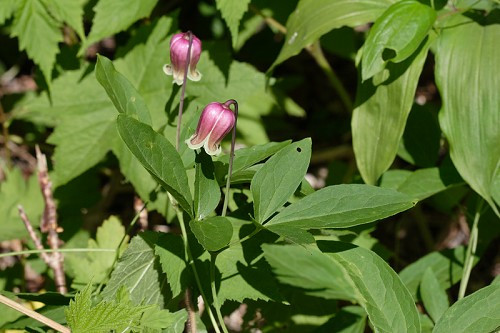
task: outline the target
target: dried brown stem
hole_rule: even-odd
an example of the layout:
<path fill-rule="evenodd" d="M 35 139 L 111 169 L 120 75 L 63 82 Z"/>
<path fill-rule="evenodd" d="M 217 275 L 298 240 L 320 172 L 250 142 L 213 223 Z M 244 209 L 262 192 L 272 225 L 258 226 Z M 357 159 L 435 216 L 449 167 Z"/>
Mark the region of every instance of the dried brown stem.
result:
<path fill-rule="evenodd" d="M 37 250 L 44 250 L 44 248 L 38 236 L 35 232 L 29 219 L 22 205 L 18 205 L 18 208 L 19 214 L 27 230 L 30 237 L 34 243 Z M 45 252 L 41 252 L 40 255 L 46 264 L 49 266 L 51 265 L 51 259 L 49 255 Z"/>
<path fill-rule="evenodd" d="M 191 333 L 195 333 L 197 332 L 196 323 L 196 313 L 194 308 L 192 304 L 190 288 L 185 289 L 185 298 L 186 308 L 188 312 L 188 319 L 186 323 L 186 331 Z"/>

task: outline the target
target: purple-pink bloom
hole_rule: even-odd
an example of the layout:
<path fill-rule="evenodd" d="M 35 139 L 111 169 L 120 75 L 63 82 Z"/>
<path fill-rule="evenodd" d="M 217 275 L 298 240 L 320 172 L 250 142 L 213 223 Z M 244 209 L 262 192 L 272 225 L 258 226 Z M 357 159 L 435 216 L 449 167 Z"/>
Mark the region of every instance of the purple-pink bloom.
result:
<path fill-rule="evenodd" d="M 170 41 L 170 55 L 171 65 L 165 65 L 163 69 L 167 75 L 173 75 L 173 81 L 179 85 L 182 85 L 186 66 L 188 60 L 189 38 L 190 32 L 178 33 L 173 36 Z M 190 61 L 187 76 L 191 81 L 200 81 L 202 74 L 195 68 L 200 58 L 202 47 L 201 41 L 192 33 L 192 41 Z"/>
<path fill-rule="evenodd" d="M 229 133 L 235 124 L 235 115 L 227 103 L 222 103 L 214 102 L 207 105 L 202 112 L 200 118 L 196 131 L 186 142 L 190 149 L 197 149 L 203 146 L 208 155 L 218 155 L 221 151 L 220 143 L 224 137 Z"/>

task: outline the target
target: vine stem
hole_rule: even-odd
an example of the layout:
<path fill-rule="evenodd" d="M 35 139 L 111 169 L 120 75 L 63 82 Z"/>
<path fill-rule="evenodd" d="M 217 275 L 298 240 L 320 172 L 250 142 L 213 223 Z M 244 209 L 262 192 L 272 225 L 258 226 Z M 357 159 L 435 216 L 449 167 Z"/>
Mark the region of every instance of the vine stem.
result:
<path fill-rule="evenodd" d="M 230 149 L 229 164 L 226 185 L 226 191 L 223 205 L 222 216 L 226 216 L 228 203 L 229 199 L 230 185 L 232 173 L 234 156 L 235 145 L 236 137 L 236 130 L 238 115 L 238 103 L 234 100 L 228 100 L 223 104 L 229 107 L 230 105 L 234 105 L 235 121 L 232 132 L 231 151 Z"/>
<path fill-rule="evenodd" d="M 218 319 L 221 324 L 222 329 L 224 333 L 228 333 L 228 331 L 226 327 L 225 328 L 224 320 L 222 314 L 220 310 L 220 304 L 217 295 L 217 293 L 215 281 L 215 264 L 217 256 L 217 253 L 211 253 L 210 268 L 210 275 L 211 289 L 213 297 L 213 305 L 215 309 Z"/>
<path fill-rule="evenodd" d="M 476 252 L 478 240 L 478 225 L 481 213 L 483 203 L 483 199 L 478 199 L 480 200 L 477 206 L 470 234 L 468 247 L 467 248 L 462 277 L 459 290 L 458 300 L 462 299 L 465 295 L 466 290 L 467 286 L 470 276 L 473 265 L 474 260 L 474 256 Z"/>
<path fill-rule="evenodd" d="M 53 320 L 42 315 L 41 314 L 29 309 L 14 301 L 0 294 L 0 302 L 7 306 L 28 316 L 48 326 L 57 331 L 64 333 L 71 333 L 70 329 L 54 321 Z"/>
<path fill-rule="evenodd" d="M 219 329 L 218 324 L 216 320 L 210 307 L 202 287 L 201 283 L 194 259 L 190 250 L 185 224 L 182 211 L 176 208 L 176 213 L 181 229 L 184 245 L 185 254 L 187 258 L 188 262 L 192 267 L 196 283 L 202 297 L 206 305 L 206 309 L 216 332 L 221 333 Z M 223 321 L 221 324 L 223 328 L 224 326 Z"/>
<path fill-rule="evenodd" d="M 176 134 L 176 150 L 179 151 L 180 143 L 181 126 L 182 120 L 183 111 L 184 103 L 185 92 L 187 84 L 187 74 L 189 69 L 191 58 L 191 52 L 193 40 L 193 36 L 191 31 L 188 31 L 189 39 L 189 43 L 188 50 L 187 59 L 185 67 L 182 87 L 179 106 L 178 119 Z"/>

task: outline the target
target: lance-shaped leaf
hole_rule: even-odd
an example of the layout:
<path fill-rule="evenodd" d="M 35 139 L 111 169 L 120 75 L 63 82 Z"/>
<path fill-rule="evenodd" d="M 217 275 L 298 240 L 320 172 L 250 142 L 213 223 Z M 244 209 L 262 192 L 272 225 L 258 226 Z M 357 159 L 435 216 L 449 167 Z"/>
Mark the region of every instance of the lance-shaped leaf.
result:
<path fill-rule="evenodd" d="M 438 41 L 438 48 L 436 54 L 436 66 L 435 77 L 443 100 L 443 104 L 439 119 L 442 130 L 449 142 L 451 158 L 461 176 L 473 189 L 489 202 L 491 206 L 495 209 L 492 197 L 494 181 L 500 171 L 500 115 L 499 111 L 500 101 L 500 62 L 498 41 L 500 40 L 500 24 L 477 23 L 467 18 L 458 16 L 445 23 L 454 27 L 449 29 L 443 29 Z"/>
<path fill-rule="evenodd" d="M 385 72 L 378 74 L 372 79 L 359 84 L 356 101 L 357 106 L 353 112 L 352 123 L 353 146 L 358 168 L 365 182 L 369 184 L 375 184 L 380 175 L 390 167 L 397 153 L 399 145 L 413 101 L 419 77 L 423 67 L 428 51 L 428 43 L 423 46 L 408 59 L 400 63 L 390 63 L 386 66 L 390 76 L 380 84 L 375 85 L 375 80 L 382 80 Z"/>
<path fill-rule="evenodd" d="M 434 322 L 437 322 L 444 312 L 448 309 L 449 305 L 448 297 L 445 291 L 441 286 L 436 276 L 433 272 L 432 268 L 428 267 L 425 272 L 423 276 L 422 281 L 420 285 L 420 291 L 424 305 L 427 311 L 432 318 Z"/>
<path fill-rule="evenodd" d="M 331 30 L 345 26 L 353 27 L 374 21 L 379 16 L 395 1 L 391 0 L 300 0 L 296 9 L 290 16 L 286 24 L 287 32 L 285 41 L 282 49 L 272 67 L 299 53 L 303 48 L 312 43 Z"/>
<path fill-rule="evenodd" d="M 433 24 L 436 18 L 436 12 L 432 8 L 414 0 L 403 0 L 389 7 L 376 21 L 371 29 L 364 45 L 362 57 L 362 79 L 363 81 L 382 71 L 388 61 L 398 63 L 406 59 L 415 52 L 426 36 Z"/>
<path fill-rule="evenodd" d="M 191 216 L 193 216 L 192 207 L 192 198 L 188 183 L 187 176 L 181 158 L 176 150 L 170 142 L 160 134 L 156 132 L 149 126 L 129 116 L 120 114 L 117 121 L 119 134 L 124 142 L 139 161 L 150 173 L 178 202 L 183 209 Z"/>
<path fill-rule="evenodd" d="M 295 191 L 304 177 L 308 167 L 311 155 L 311 139 L 304 139 L 304 140 L 294 143 L 284 148 L 269 159 L 259 171 L 255 175 L 251 183 L 251 188 L 254 204 L 255 219 L 261 224 L 286 202 Z"/>
<path fill-rule="evenodd" d="M 350 184 L 348 185 L 337 185 L 324 188 L 309 195 L 285 208 L 265 225 L 267 229 L 280 234 L 281 230 L 291 229 L 334 228 L 345 228 L 374 221 L 391 216 L 414 206 L 416 201 L 409 196 L 391 189 L 359 184 Z"/>

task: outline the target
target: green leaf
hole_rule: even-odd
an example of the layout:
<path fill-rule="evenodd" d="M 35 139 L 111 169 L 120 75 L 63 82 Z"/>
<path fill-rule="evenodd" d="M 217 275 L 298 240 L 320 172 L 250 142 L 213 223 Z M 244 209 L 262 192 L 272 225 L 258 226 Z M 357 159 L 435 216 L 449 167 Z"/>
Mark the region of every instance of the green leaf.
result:
<path fill-rule="evenodd" d="M 304 140 L 291 144 L 281 150 L 269 159 L 259 171 L 255 175 L 251 183 L 251 187 L 254 203 L 254 211 L 255 219 L 261 224 L 286 202 L 295 191 L 301 182 L 306 172 L 309 165 L 311 154 L 311 139 L 304 139 Z"/>
<path fill-rule="evenodd" d="M 497 331 L 500 326 L 500 285 L 494 284 L 483 288 L 453 304 L 442 316 L 440 320 L 437 322 L 433 332 L 438 333 L 452 332 L 457 333 L 464 332 L 490 332 Z"/>
<path fill-rule="evenodd" d="M 52 15 L 60 22 L 65 22 L 72 28 L 73 28 L 78 35 L 82 40 L 85 39 L 83 24 L 83 10 L 81 1 L 69 0 L 42 0 L 42 1 Z"/>
<path fill-rule="evenodd" d="M 360 184 L 351 184 L 347 185 L 337 185 L 324 188 L 309 195 L 285 208 L 265 225 L 267 229 L 280 234 L 282 230 L 289 228 L 301 229 L 324 228 L 345 228 L 371 222 L 391 216 L 414 206 L 416 202 L 412 198 L 395 190 Z"/>
<path fill-rule="evenodd" d="M 100 0 L 94 8 L 95 16 L 94 16 L 91 30 L 85 43 L 83 44 L 80 52 L 82 52 L 90 45 L 104 38 L 125 30 L 133 23 L 139 19 L 149 16 L 157 2 L 157 0 L 145 0 L 129 2 L 118 0 Z"/>
<path fill-rule="evenodd" d="M 418 311 L 410 294 L 398 276 L 387 263 L 370 250 L 340 242 L 318 241 L 318 248 L 342 266 L 348 273 L 357 291 L 358 301 L 367 313 L 370 321 L 376 332 L 420 332 L 420 324 Z"/>
<path fill-rule="evenodd" d="M 127 287 L 130 293 L 130 298 L 133 304 L 157 304 L 162 308 L 167 302 L 164 292 L 166 276 L 162 273 L 157 259 L 154 252 L 154 248 L 159 236 L 157 233 L 149 232 L 144 232 L 134 237 L 125 251 L 119 260 L 113 272 L 109 281 L 101 294 L 105 300 L 112 300 L 122 286 Z"/>
<path fill-rule="evenodd" d="M 398 63 L 404 61 L 414 53 L 419 47 L 431 28 L 436 18 L 436 13 L 434 9 L 419 2 L 414 0 L 403 0 L 392 5 L 376 20 L 365 42 L 362 54 L 362 69 L 361 74 L 363 82 L 364 81 L 381 72 L 385 67 L 388 61 Z"/>
<path fill-rule="evenodd" d="M 251 0 L 240 0 L 236 1 L 230 0 L 216 0 L 216 4 L 221 13 L 222 18 L 225 20 L 228 27 L 231 33 L 233 46 L 237 45 L 238 39 L 238 35 L 240 22 L 243 16 L 248 9 L 248 6 Z"/>
<path fill-rule="evenodd" d="M 341 308 L 339 312 L 330 320 L 333 324 L 329 329 L 330 332 L 343 333 L 364 333 L 366 325 L 366 319 L 367 315 L 363 308 L 356 306 L 346 306 Z"/>
<path fill-rule="evenodd" d="M 420 285 L 420 291 L 425 308 L 435 323 L 437 322 L 442 315 L 449 307 L 449 302 L 448 297 L 446 293 L 442 288 L 437 278 L 432 269 L 429 266 L 426 270 L 422 278 L 422 281 Z"/>
<path fill-rule="evenodd" d="M 387 68 L 389 75 L 387 79 L 383 78 L 385 71 L 379 74 L 374 79 L 359 83 L 356 100 L 356 107 L 353 112 L 351 127 L 352 126 L 353 144 L 357 165 L 364 181 L 368 184 L 375 184 L 380 175 L 390 167 L 398 151 L 399 143 L 404 131 L 406 121 L 412 105 L 419 77 L 426 58 L 429 44 L 426 44 L 411 57 L 400 63 L 388 63 Z M 375 79 L 380 80 L 385 79 L 378 85 L 374 84 Z"/>
<path fill-rule="evenodd" d="M 21 170 L 17 168 L 10 170 L 4 169 L 0 166 L 5 175 L 4 181 L 0 183 L 0 241 L 3 241 L 22 238 L 28 238 L 28 234 L 23 222 L 19 216 L 18 205 L 22 205 L 25 210 L 32 225 L 35 228 L 39 226 L 44 207 L 44 204 L 38 181 L 38 176 L 34 174 L 26 181 L 23 176 Z"/>
<path fill-rule="evenodd" d="M 216 179 L 214 165 L 211 157 L 202 150 L 196 156 L 196 165 L 194 199 L 195 218 L 198 220 L 202 220 L 207 216 L 218 206 L 221 196 L 219 185 Z"/>
<path fill-rule="evenodd" d="M 300 0 L 295 10 L 289 17 L 286 25 L 287 31 L 285 42 L 281 51 L 271 68 L 279 64 L 289 58 L 299 53 L 303 48 L 317 40 L 324 34 L 331 30 L 345 26 L 353 27 L 374 21 L 378 17 L 395 1 L 389 0 L 382 0 L 378 1 L 368 0 Z"/>
<path fill-rule="evenodd" d="M 172 293 L 172 297 L 175 298 L 183 292 L 188 285 L 189 278 L 186 274 L 187 266 L 185 259 L 185 252 L 182 237 L 168 233 L 170 234 L 161 234 L 157 243 L 155 246 L 155 253 L 158 257 L 163 271 L 167 277 L 167 281 L 170 287 Z"/>
<path fill-rule="evenodd" d="M 307 290 L 307 294 L 325 298 L 348 300 L 352 301 L 357 298 L 356 292 L 349 275 L 342 265 L 332 259 L 315 248 L 307 248 L 295 245 L 278 245 L 264 244 L 262 247 L 267 262 L 271 265 L 273 272 L 281 283 L 299 287 Z"/>
<path fill-rule="evenodd" d="M 120 293 L 117 294 L 116 299 L 113 296 L 113 301 L 102 301 L 94 305 L 92 303 L 92 290 L 89 284 L 85 289 L 78 293 L 65 311 L 67 322 L 72 331 L 76 333 L 82 333 L 107 332 L 111 330 L 115 331 L 126 332 L 130 331 L 131 327 L 137 326 L 142 315 L 147 307 L 143 306 L 133 306 L 130 302 L 126 302 L 120 299 Z"/>
<path fill-rule="evenodd" d="M 19 0 L 5 0 L 0 3 L 0 25 L 3 25 L 7 19 L 9 19 L 14 13 L 16 9 L 17 1 Z"/>
<path fill-rule="evenodd" d="M 118 112 L 137 117 L 142 122 L 151 125 L 151 120 L 147 106 L 142 97 L 129 81 L 121 74 L 115 70 L 112 62 L 106 57 L 98 55 L 95 71 L 95 75 L 98 82 L 103 86 Z"/>
<path fill-rule="evenodd" d="M 208 251 L 217 251 L 228 245 L 232 237 L 233 231 L 231 223 L 227 218 L 220 216 L 212 217 L 202 221 L 194 220 L 190 221 L 190 227 L 198 242 Z"/>
<path fill-rule="evenodd" d="M 63 41 L 62 35 L 58 24 L 47 12 L 40 0 L 21 0 L 15 13 L 11 34 L 12 37 L 18 37 L 20 50 L 26 50 L 29 56 L 40 68 L 47 82 L 50 82 L 52 71 L 56 58 L 56 54 L 59 52 L 58 43 Z"/>
<path fill-rule="evenodd" d="M 120 135 L 131 151 L 141 163 L 153 176 L 179 203 L 182 208 L 191 216 L 193 215 L 192 208 L 192 199 L 185 170 L 181 159 L 174 147 L 165 137 L 154 131 L 151 127 L 125 115 L 118 115 L 117 125 Z"/>
<path fill-rule="evenodd" d="M 11 331 L 8 329 L 16 329 L 28 331 L 27 329 L 31 328 L 34 332 L 36 328 L 40 329 L 40 332 L 46 332 L 41 329 L 47 326 L 44 324 L 33 318 L 28 316 L 20 316 L 19 318 L 1 327 L 2 329 L 6 329 L 6 331 Z M 45 306 L 38 310 L 37 311 L 38 313 L 57 322 L 61 324 L 66 324 L 65 314 L 66 306 Z M 2 320 L 6 317 L 9 318 L 8 311 L 14 311 L 13 309 L 5 307 L 5 309 L 2 309 Z"/>
<path fill-rule="evenodd" d="M 181 325 L 184 330 L 184 325 L 187 319 L 187 310 L 183 309 L 173 313 L 167 310 L 161 310 L 158 308 L 151 308 L 145 311 L 141 319 L 141 326 L 145 327 L 149 329 L 173 329 Z M 165 330 L 161 331 L 165 333 Z"/>
<path fill-rule="evenodd" d="M 498 212 L 492 199 L 493 185 L 499 172 L 500 154 L 500 132 L 498 128 L 498 115 L 500 78 L 497 74 L 500 70 L 500 60 L 497 43 L 500 38 L 500 24 L 482 24 L 460 16 L 456 16 L 447 21 L 445 25 L 453 25 L 451 29 L 443 29 L 438 40 L 435 74 L 437 83 L 443 103 L 439 118 L 441 127 L 450 145 L 450 152 L 453 162 L 463 179 L 478 193 Z"/>
<path fill-rule="evenodd" d="M 113 264 L 116 252 L 89 252 L 82 255 L 70 253 L 65 254 L 65 265 L 68 265 L 68 273 L 74 278 L 73 283 L 78 284 L 99 283 L 106 278 Z M 88 249 L 117 249 L 120 244 L 121 240 L 125 235 L 125 229 L 117 217 L 112 216 L 108 219 L 97 229 L 96 240 L 90 239 L 88 242 Z M 127 243 L 125 241 L 119 250 L 121 254 L 125 248 Z"/>

